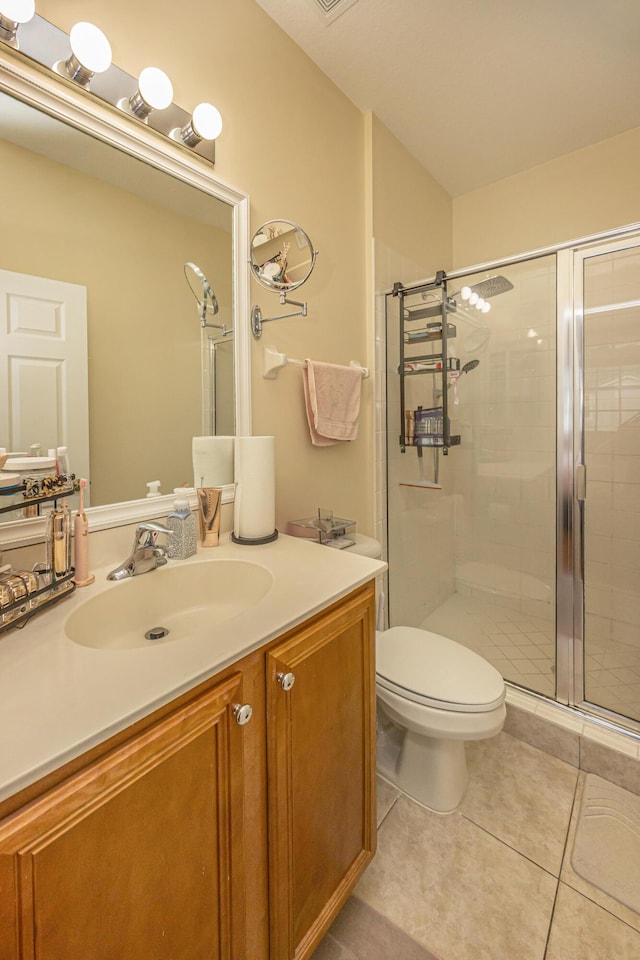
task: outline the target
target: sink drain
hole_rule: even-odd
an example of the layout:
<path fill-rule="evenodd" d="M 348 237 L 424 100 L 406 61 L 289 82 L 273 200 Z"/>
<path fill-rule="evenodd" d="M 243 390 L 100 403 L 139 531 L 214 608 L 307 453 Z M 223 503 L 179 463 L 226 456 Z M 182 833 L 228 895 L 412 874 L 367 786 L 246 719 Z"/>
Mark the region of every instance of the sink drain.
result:
<path fill-rule="evenodd" d="M 148 640 L 160 640 L 166 638 L 170 632 L 168 628 L 159 626 L 149 629 L 145 634 L 145 638 Z"/>

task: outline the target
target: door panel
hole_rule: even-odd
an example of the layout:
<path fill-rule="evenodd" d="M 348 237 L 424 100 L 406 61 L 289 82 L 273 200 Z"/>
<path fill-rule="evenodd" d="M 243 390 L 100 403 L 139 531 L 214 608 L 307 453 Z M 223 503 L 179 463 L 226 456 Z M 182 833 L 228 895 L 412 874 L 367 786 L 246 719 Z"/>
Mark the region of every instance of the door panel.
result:
<path fill-rule="evenodd" d="M 578 307 L 582 307 L 581 347 L 583 356 L 580 454 L 587 471 L 586 498 L 577 505 L 582 525 L 579 552 L 578 586 L 584 589 L 584 622 L 576 624 L 583 637 L 582 655 L 577 665 L 578 685 L 586 703 L 640 722 L 640 246 L 636 241 L 577 254 Z"/>
<path fill-rule="evenodd" d="M 45 455 L 49 448 L 65 445 L 69 447 L 72 470 L 78 475 L 89 479 L 87 319 L 85 287 L 0 269 L 0 445 L 10 450 L 27 452 L 32 444 L 39 443 Z"/>

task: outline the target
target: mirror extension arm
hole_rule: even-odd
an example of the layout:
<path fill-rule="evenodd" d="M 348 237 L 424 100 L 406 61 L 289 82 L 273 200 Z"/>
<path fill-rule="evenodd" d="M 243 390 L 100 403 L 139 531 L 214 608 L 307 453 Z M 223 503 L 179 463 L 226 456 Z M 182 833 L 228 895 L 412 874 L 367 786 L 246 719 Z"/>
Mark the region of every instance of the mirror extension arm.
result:
<path fill-rule="evenodd" d="M 280 303 L 299 307 L 300 309 L 292 312 L 266 318 L 263 317 L 261 309 L 259 305 L 255 304 L 252 309 L 251 316 L 251 327 L 252 333 L 255 339 L 259 339 L 262 334 L 262 325 L 268 322 L 298 316 L 307 317 L 307 303 L 288 299 L 285 293 L 281 291 L 280 296 Z"/>

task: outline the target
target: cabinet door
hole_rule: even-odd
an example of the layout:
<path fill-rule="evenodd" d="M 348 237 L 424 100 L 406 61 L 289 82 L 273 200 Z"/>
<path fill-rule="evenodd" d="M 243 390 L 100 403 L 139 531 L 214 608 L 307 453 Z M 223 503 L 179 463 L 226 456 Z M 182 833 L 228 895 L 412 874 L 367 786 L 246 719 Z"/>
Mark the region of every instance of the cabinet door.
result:
<path fill-rule="evenodd" d="M 236 721 L 232 704 L 242 702 L 242 677 L 237 673 L 0 823 L 0 960 L 203 960 L 243 957 L 242 808 L 242 743 L 244 730 Z"/>
<path fill-rule="evenodd" d="M 375 850 L 375 729 L 374 592 L 372 586 L 359 591 L 321 618 L 291 634 L 267 654 L 267 703 L 271 917 L 271 960 L 307 959 L 349 895 Z"/>

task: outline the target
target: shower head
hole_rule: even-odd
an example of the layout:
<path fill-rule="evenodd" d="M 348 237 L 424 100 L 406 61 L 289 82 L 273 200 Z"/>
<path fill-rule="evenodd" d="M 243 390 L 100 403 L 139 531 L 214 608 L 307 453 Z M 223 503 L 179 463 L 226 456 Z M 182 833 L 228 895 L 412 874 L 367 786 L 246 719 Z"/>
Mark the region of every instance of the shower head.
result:
<path fill-rule="evenodd" d="M 501 275 L 492 275 L 471 285 L 466 284 L 450 296 L 454 303 L 456 312 L 461 310 L 469 318 L 468 308 L 473 306 L 484 314 L 492 308 L 488 300 L 498 295 L 512 290 L 514 286 L 508 279 Z M 458 296 L 461 302 L 455 301 Z"/>
<path fill-rule="evenodd" d="M 495 296 L 513 289 L 513 285 L 508 279 L 501 275 L 494 275 L 486 278 L 470 286 L 471 291 L 476 293 L 481 297 L 486 300 Z"/>
<path fill-rule="evenodd" d="M 467 373 L 474 369 L 479 365 L 480 361 L 477 359 L 472 359 L 466 363 L 462 366 L 461 373 Z"/>

